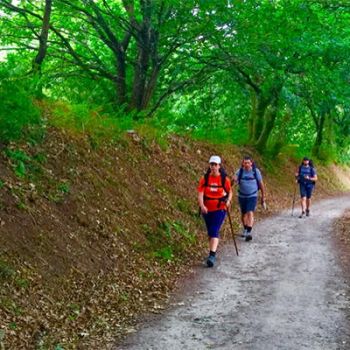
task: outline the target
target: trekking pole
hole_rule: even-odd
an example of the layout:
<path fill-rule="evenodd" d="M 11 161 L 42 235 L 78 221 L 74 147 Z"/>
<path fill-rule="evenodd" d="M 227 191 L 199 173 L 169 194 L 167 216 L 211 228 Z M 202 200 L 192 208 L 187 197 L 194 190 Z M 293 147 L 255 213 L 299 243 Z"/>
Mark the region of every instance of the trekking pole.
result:
<path fill-rule="evenodd" d="M 230 208 L 226 205 L 227 212 L 229 220 L 229 222 L 231 229 L 233 240 L 237 256 L 239 256 L 238 250 L 235 238 L 235 236 L 232 223 L 231 215 L 229 209 Z"/>
<path fill-rule="evenodd" d="M 292 212 L 291 216 L 293 216 L 294 212 L 295 201 L 296 197 L 297 185 L 296 183 L 294 190 L 293 200 L 292 207 Z"/>

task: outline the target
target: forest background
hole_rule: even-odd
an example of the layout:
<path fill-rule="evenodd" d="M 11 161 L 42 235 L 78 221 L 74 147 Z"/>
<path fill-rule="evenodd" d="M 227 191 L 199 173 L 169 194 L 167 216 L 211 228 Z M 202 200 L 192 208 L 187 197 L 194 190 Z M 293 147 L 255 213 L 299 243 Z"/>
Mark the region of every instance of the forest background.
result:
<path fill-rule="evenodd" d="M 346 166 L 350 161 L 350 26 L 350 4 L 346 1 L 260 0 L 195 1 L 155 0 L 0 0 L 0 347 L 47 349 L 103 348 L 132 330 L 140 311 L 158 312 L 181 275 L 188 274 L 189 268 L 200 261 L 205 248 L 202 223 L 196 207 L 195 188 L 200 174 L 204 171 L 210 154 L 220 153 L 230 174 L 237 169 L 243 154 L 253 155 L 267 180 L 269 215 L 290 205 L 295 188 L 294 172 L 302 157 L 308 155 L 314 159 L 320 179 L 316 192 L 316 197 L 328 196 L 350 188 L 349 172 Z M 239 228 L 238 211 L 234 216 L 235 229 Z M 223 238 L 228 239 L 227 226 Z"/>
<path fill-rule="evenodd" d="M 67 1 L 63 0 L 33 1 L 12 1 L 0 0 L 1 80 L 0 135 L 3 145 L 22 136 L 24 131 L 32 133 L 31 139 L 39 138 L 48 123 L 90 134 L 95 141 L 102 135 L 116 139 L 119 133 L 128 129 L 151 127 L 160 139 L 167 133 L 185 134 L 195 138 L 255 147 L 260 152 L 273 156 L 283 150 L 294 156 L 313 153 L 319 160 L 345 162 L 350 160 L 349 73 L 349 3 L 339 1 L 158 1 Z M 39 100 L 48 101 L 54 118 L 49 121 L 40 115 Z"/>

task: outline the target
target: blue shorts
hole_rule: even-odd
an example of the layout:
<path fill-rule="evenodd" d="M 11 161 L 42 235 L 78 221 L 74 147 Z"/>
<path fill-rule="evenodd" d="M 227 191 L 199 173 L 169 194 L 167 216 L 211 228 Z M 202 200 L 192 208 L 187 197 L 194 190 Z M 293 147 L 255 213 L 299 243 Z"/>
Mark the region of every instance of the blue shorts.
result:
<path fill-rule="evenodd" d="M 242 197 L 238 197 L 241 211 L 242 214 L 246 214 L 248 212 L 252 211 L 254 212 L 256 208 L 257 202 L 257 196 L 255 196 L 253 197 L 246 198 Z"/>
<path fill-rule="evenodd" d="M 226 210 L 220 210 L 216 211 L 208 212 L 207 214 L 203 214 L 203 217 L 205 221 L 208 233 L 208 236 L 212 238 L 219 238 L 219 232 L 225 218 L 226 214 Z"/>
<path fill-rule="evenodd" d="M 305 197 L 309 199 L 311 198 L 314 186 L 313 184 L 305 183 L 307 184 L 300 183 L 300 195 L 302 198 Z"/>

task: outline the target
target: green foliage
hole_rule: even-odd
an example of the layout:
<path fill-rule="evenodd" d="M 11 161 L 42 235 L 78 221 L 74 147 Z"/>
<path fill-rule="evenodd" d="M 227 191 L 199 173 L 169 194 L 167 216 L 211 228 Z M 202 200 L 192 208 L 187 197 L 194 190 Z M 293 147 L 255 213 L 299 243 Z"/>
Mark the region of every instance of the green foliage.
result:
<path fill-rule="evenodd" d="M 62 345 L 58 344 L 56 344 L 54 348 L 54 350 L 64 350 L 64 347 Z"/>
<path fill-rule="evenodd" d="M 0 279 L 6 279 L 11 277 L 15 275 L 15 271 L 4 261 L 0 260 Z"/>
<path fill-rule="evenodd" d="M 326 165 L 332 163 L 336 158 L 337 160 L 337 151 L 334 145 L 324 144 L 322 144 L 318 150 L 317 158 L 324 164 Z"/>
<path fill-rule="evenodd" d="M 20 150 L 16 150 L 7 149 L 6 152 L 7 157 L 12 160 L 14 164 L 14 168 L 16 176 L 23 178 L 26 174 L 27 172 L 26 165 L 31 159 L 24 151 Z"/>
<path fill-rule="evenodd" d="M 144 248 L 151 252 L 150 257 L 156 258 L 163 262 L 168 262 L 178 258 L 189 245 L 195 242 L 196 238 L 195 235 L 190 233 L 186 225 L 180 221 L 171 222 L 165 221 L 159 224 L 156 229 L 153 229 L 147 225 L 143 227 L 145 235 L 148 241 L 148 245 Z"/>
<path fill-rule="evenodd" d="M 46 163 L 47 159 L 45 154 L 39 152 L 33 155 L 28 155 L 24 150 L 15 148 L 6 148 L 4 152 L 10 161 L 13 169 L 17 177 L 21 178 L 32 179 L 32 180 L 36 178 L 42 174 L 42 165 Z"/>
<path fill-rule="evenodd" d="M 52 115 L 49 121 L 49 123 L 57 127 L 72 131 L 76 133 L 84 133 L 90 137 L 94 147 L 98 145 L 101 140 L 114 140 L 119 139 L 121 135 L 125 130 L 132 129 L 133 122 L 131 117 L 126 116 L 123 118 L 119 116 L 116 116 L 105 113 L 100 107 L 92 108 L 85 104 L 71 105 L 61 102 L 55 104 Z"/>
<path fill-rule="evenodd" d="M 4 297 L 0 299 L 0 306 L 15 316 L 19 316 L 23 314 L 23 310 L 11 299 L 6 297 Z"/>
<path fill-rule="evenodd" d="M 59 184 L 58 187 L 58 191 L 62 192 L 64 194 L 68 194 L 70 191 L 70 186 L 67 182 L 63 182 Z"/>
<path fill-rule="evenodd" d="M 191 211 L 192 205 L 193 203 L 185 199 L 181 198 L 176 201 L 176 207 L 182 212 L 186 214 L 192 214 L 192 209 Z"/>
<path fill-rule="evenodd" d="M 21 210 L 27 210 L 27 206 L 24 201 L 19 200 L 16 204 L 17 208 Z"/>
<path fill-rule="evenodd" d="M 17 328 L 17 323 L 15 322 L 10 322 L 9 325 L 9 329 L 14 330 L 18 329 Z"/>
<path fill-rule="evenodd" d="M 158 250 L 157 250 L 153 253 L 154 257 L 155 257 L 163 261 L 169 261 L 173 260 L 174 256 L 172 248 L 169 246 L 165 246 L 167 247 L 163 247 Z"/>
<path fill-rule="evenodd" d="M 168 133 L 179 133 L 215 143 L 247 144 L 272 157 L 284 152 L 291 145 L 297 145 L 296 156 L 314 151 L 322 159 L 348 160 L 350 116 L 348 102 L 350 98 L 348 53 L 350 46 L 350 33 L 348 29 L 349 7 L 334 3 L 301 0 L 289 1 L 252 0 L 233 2 L 211 1 L 151 2 L 147 9 L 135 0 L 132 11 L 124 1 L 94 2 L 94 6 L 83 6 L 78 2 L 57 2 L 52 13 L 53 23 L 61 23 L 58 29 L 55 25 L 50 28 L 50 45 L 39 75 L 33 76 L 31 69 L 39 42 L 37 33 L 32 28 L 41 28 L 44 3 L 19 2 L 15 4 L 0 2 L 0 9 L 5 20 L 0 23 L 1 36 L 0 44 L 3 48 L 14 47 L 19 49 L 6 55 L 0 71 L 0 96 L 5 102 L 0 107 L 0 137 L 3 143 L 20 138 L 27 129 L 32 130 L 32 136 L 24 135 L 34 143 L 40 142 L 45 132 L 45 127 L 37 128 L 35 136 L 31 126 L 38 121 L 39 116 L 31 101 L 32 92 L 38 84 L 42 86 L 44 94 L 54 100 L 67 101 L 56 103 L 49 123 L 59 127 L 88 135 L 92 148 L 98 147 L 101 140 L 117 140 L 125 130 L 134 129 L 142 136 L 145 146 L 154 141 L 166 150 Z M 23 177 L 27 169 L 21 163 L 18 167 L 18 175 Z M 130 37 L 128 27 L 135 28 Z M 332 151 L 328 152 L 326 145 L 332 145 Z M 150 34 L 149 38 L 143 36 L 144 31 Z"/>
<path fill-rule="evenodd" d="M 53 188 L 48 195 L 48 197 L 52 202 L 59 203 L 63 202 L 66 197 L 70 192 L 71 191 L 70 184 L 68 181 L 65 180 L 58 183 L 53 183 Z"/>
<path fill-rule="evenodd" d="M 80 312 L 80 307 L 79 305 L 74 303 L 70 303 L 68 306 L 68 314 L 69 312 L 68 319 L 71 321 L 73 321 L 79 316 Z"/>
<path fill-rule="evenodd" d="M 149 122 L 149 121 L 142 122 L 138 121 L 138 122 L 134 124 L 135 129 L 142 139 L 142 142 L 151 144 L 154 142 L 159 145 L 161 149 L 165 151 L 168 147 L 168 143 L 166 137 L 168 133 L 166 129 L 160 124 L 153 121 Z"/>
<path fill-rule="evenodd" d="M 0 101 L 1 99 L 0 108 L 0 139 L 2 143 L 6 143 L 22 138 L 23 132 L 31 126 L 40 123 L 40 114 L 38 108 L 33 105 L 32 99 L 28 92 L 29 86 L 25 80 L 19 80 L 11 76 L 5 68 L 0 66 Z"/>
<path fill-rule="evenodd" d="M 22 278 L 17 278 L 15 282 L 17 286 L 23 289 L 27 289 L 28 288 L 30 283 L 29 280 Z"/>

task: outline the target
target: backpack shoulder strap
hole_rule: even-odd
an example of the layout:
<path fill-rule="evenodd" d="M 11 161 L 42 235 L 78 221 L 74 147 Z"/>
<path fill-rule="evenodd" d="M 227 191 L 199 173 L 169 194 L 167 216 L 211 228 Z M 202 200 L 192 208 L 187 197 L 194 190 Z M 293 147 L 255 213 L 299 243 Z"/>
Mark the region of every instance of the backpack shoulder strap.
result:
<path fill-rule="evenodd" d="M 221 171 L 220 173 L 221 177 L 221 184 L 226 193 L 228 193 L 227 189 L 225 187 L 226 182 L 227 174 L 225 171 Z"/>
<path fill-rule="evenodd" d="M 253 174 L 255 178 L 256 179 L 257 179 L 256 170 L 257 169 L 255 164 L 253 161 L 252 168 Z"/>
<path fill-rule="evenodd" d="M 257 168 L 254 162 L 252 167 L 253 173 L 253 175 L 256 181 L 258 188 L 259 191 L 261 189 L 260 184 L 258 180 L 257 173 Z"/>
<path fill-rule="evenodd" d="M 204 175 L 204 187 L 208 187 L 208 181 L 210 172 L 210 168 L 209 168 Z"/>
<path fill-rule="evenodd" d="M 241 180 L 242 179 L 243 173 L 243 168 L 242 166 L 239 170 L 237 181 L 239 185 Z"/>

